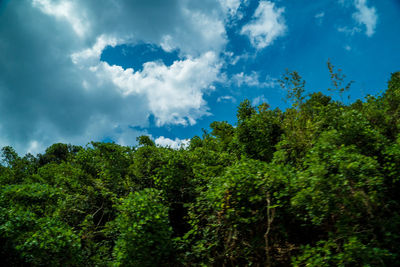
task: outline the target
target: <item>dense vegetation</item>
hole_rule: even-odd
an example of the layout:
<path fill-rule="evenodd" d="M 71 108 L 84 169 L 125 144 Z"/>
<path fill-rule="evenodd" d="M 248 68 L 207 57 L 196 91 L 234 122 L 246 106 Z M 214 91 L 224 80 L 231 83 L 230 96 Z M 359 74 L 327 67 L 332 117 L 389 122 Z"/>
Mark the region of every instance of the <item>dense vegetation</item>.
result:
<path fill-rule="evenodd" d="M 238 106 L 237 124 L 233 126 L 225 122 L 215 122 L 210 125 L 211 131 L 192 138 L 189 147 L 176 150 L 158 146 L 147 136 L 140 137 L 138 147 L 126 147 L 111 143 L 92 143 L 84 147 L 56 143 L 49 147 L 44 154 L 20 156 L 10 147 L 3 147 L 0 169 L 0 260 L 7 266 L 33 265 L 60 266 L 287 266 L 393 266 L 400 264 L 400 203 L 397 196 L 400 191 L 400 73 L 393 73 L 386 91 L 379 96 L 368 96 L 364 102 L 360 101 L 347 105 L 321 93 L 305 95 L 304 82 L 296 72 L 288 72 L 281 78 L 282 87 L 287 89 L 292 106 L 285 111 L 270 109 L 266 103 L 254 108 L 247 100 Z M 332 80 L 331 90 L 336 97 L 342 99 L 350 85 L 342 86 L 344 76 L 328 64 Z"/>

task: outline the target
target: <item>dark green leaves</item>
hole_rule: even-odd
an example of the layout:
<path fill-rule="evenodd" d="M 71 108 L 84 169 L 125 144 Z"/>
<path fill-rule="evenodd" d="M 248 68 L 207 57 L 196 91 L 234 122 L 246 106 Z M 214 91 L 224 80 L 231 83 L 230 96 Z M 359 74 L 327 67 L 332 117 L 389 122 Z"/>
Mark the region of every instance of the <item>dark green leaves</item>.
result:
<path fill-rule="evenodd" d="M 348 106 L 320 93 L 305 94 L 305 82 L 297 72 L 287 72 L 280 81 L 293 105 L 283 112 L 278 109 L 272 110 L 265 103 L 256 108 L 247 100 L 239 104 L 235 127 L 226 122 L 215 122 L 210 125 L 211 132 L 192 138 L 188 148 L 174 149 L 156 146 L 149 136 L 140 136 L 137 148 L 126 147 L 111 143 L 94 142 L 83 147 L 60 144 L 51 145 L 44 154 L 20 156 L 10 147 L 2 148 L 0 170 L 0 255 L 3 265 L 16 266 L 289 266 L 398 266 L 400 261 L 400 203 L 398 199 L 400 188 L 400 74 L 394 72 L 387 91 L 380 96 L 368 96 L 364 102 L 360 100 Z M 328 63 L 334 93 L 342 94 L 351 84 L 343 85 L 345 76 Z"/>

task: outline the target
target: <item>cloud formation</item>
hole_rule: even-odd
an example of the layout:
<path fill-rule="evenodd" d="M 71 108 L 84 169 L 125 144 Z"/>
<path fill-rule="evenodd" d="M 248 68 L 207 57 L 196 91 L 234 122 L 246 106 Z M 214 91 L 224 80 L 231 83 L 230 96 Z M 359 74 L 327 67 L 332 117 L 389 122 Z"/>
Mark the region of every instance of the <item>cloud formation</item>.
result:
<path fill-rule="evenodd" d="M 365 0 L 355 0 L 354 4 L 357 10 L 353 15 L 353 17 L 357 22 L 359 24 L 363 24 L 366 28 L 366 32 L 365 32 L 368 37 L 371 37 L 375 32 L 376 27 L 378 18 L 377 13 L 375 7 L 368 7 L 367 5 L 367 1 Z"/>
<path fill-rule="evenodd" d="M 346 8 L 352 6 L 357 10 L 352 14 L 352 18 L 357 23 L 351 27 L 347 26 L 338 27 L 337 29 L 339 32 L 343 32 L 351 36 L 355 34 L 363 31 L 360 26 L 365 26 L 365 34 L 370 38 L 375 32 L 378 20 L 378 15 L 375 7 L 372 6 L 370 7 L 367 6 L 367 0 L 339 0 L 339 4 Z"/>
<path fill-rule="evenodd" d="M 263 0 L 168 0 L 103 0 L 20 0 L 16 1 L 0 1 L 0 146 L 11 145 L 20 153 L 28 152 L 37 153 L 56 141 L 83 145 L 90 141 L 112 140 L 124 145 L 133 145 L 138 135 L 155 133 L 153 122 L 157 126 L 180 130 L 182 135 L 204 125 L 224 112 L 224 117 L 229 112 L 230 104 L 224 109 L 216 107 L 216 103 L 225 103 L 241 99 L 250 92 L 246 88 L 272 88 L 276 86 L 276 80 L 264 75 L 278 72 L 287 61 L 296 66 L 302 57 L 307 60 L 312 42 L 297 46 L 299 34 L 304 35 L 304 28 L 294 26 L 283 48 L 279 42 L 289 29 L 284 18 L 305 4 L 298 0 L 284 8 L 283 1 Z M 320 45 L 332 46 L 328 28 L 350 20 L 349 26 L 338 29 L 351 35 L 362 31 L 372 37 L 376 30 L 378 19 L 377 7 L 383 14 L 385 5 L 359 0 L 342 0 L 343 7 L 347 8 L 343 18 L 316 12 L 329 9 L 318 3 L 318 9 L 304 8 L 304 18 L 294 16 L 286 17 L 289 25 L 309 19 L 318 21 L 323 19 L 324 23 L 308 32 L 310 36 L 320 41 Z M 356 48 L 353 37 L 344 43 Z M 157 48 L 155 53 L 147 53 L 147 47 Z M 271 95 L 264 90 L 265 96 L 274 101 Z M 193 128 L 185 127 L 196 123 L 201 125 Z M 370 43 L 379 41 L 378 38 L 370 38 Z M 216 116 L 204 118 L 211 113 Z"/>
<path fill-rule="evenodd" d="M 149 115 L 154 115 L 157 124 L 194 124 L 198 118 L 208 114 L 203 94 L 212 90 L 212 84 L 218 80 L 221 65 L 219 55 L 227 42 L 224 22 L 239 8 L 240 2 L 229 0 L 206 0 L 199 3 L 193 1 L 177 0 L 166 1 L 160 0 L 136 1 L 123 0 L 119 1 L 37 0 L 9 1 L 3 9 L 0 18 L 0 111 L 0 146 L 12 145 L 21 153 L 29 151 L 34 153 L 55 142 L 83 144 L 89 141 L 110 138 L 126 145 L 144 132 L 132 130 L 131 126 L 147 126 Z M 159 61 L 145 63 L 142 71 L 113 66 L 100 60 L 102 51 L 108 46 L 123 44 L 135 45 L 139 43 L 148 43 L 157 45 L 168 51 L 177 50 L 181 58 L 168 67 Z"/>
<path fill-rule="evenodd" d="M 193 125 L 200 116 L 207 115 L 205 102 L 203 98 L 203 94 L 205 90 L 212 90 L 211 84 L 219 79 L 219 72 L 221 65 L 217 60 L 217 56 L 213 52 L 209 52 L 197 58 L 175 61 L 169 68 L 160 62 L 149 62 L 145 63 L 142 71 L 134 72 L 134 69 L 124 69 L 119 66 L 111 66 L 102 61 L 98 66 L 91 68 L 99 74 L 99 78 L 104 77 L 110 79 L 113 84 L 117 86 L 118 90 L 126 97 L 138 95 L 144 95 L 147 100 L 149 110 L 155 116 L 157 125 L 160 126 L 167 124 Z"/>
<path fill-rule="evenodd" d="M 287 29 L 283 15 L 285 8 L 277 8 L 273 2 L 267 1 L 261 1 L 258 6 L 254 13 L 252 21 L 250 22 L 241 29 L 241 34 L 248 36 L 252 45 L 258 49 L 262 49 L 270 45 L 279 37 L 284 35 Z"/>
<path fill-rule="evenodd" d="M 217 101 L 218 103 L 223 102 L 229 102 L 236 103 L 236 99 L 233 96 L 227 95 L 223 96 L 221 96 L 217 98 Z"/>
<path fill-rule="evenodd" d="M 251 102 L 253 106 L 258 106 L 264 103 L 267 103 L 268 105 L 269 102 L 265 96 L 263 95 L 261 95 L 256 97 L 251 101 L 253 102 Z"/>
<path fill-rule="evenodd" d="M 236 86 L 240 87 L 246 85 L 246 86 L 264 88 L 272 88 L 277 86 L 278 84 L 277 79 L 271 78 L 273 77 L 267 76 L 264 80 L 260 80 L 259 74 L 254 71 L 249 74 L 246 74 L 243 72 L 238 73 L 232 76 L 231 80 Z"/>
<path fill-rule="evenodd" d="M 165 138 L 164 136 L 161 136 L 156 139 L 155 140 L 156 145 L 162 146 L 165 147 L 169 147 L 174 149 L 178 149 L 182 147 L 186 147 L 189 145 L 190 141 L 190 139 L 181 139 L 175 138 L 175 140 L 173 140 L 169 138 Z"/>
<path fill-rule="evenodd" d="M 232 16 L 236 15 L 237 12 L 240 6 L 241 2 L 241 0 L 220 0 L 221 4 L 225 12 Z M 246 2 L 246 1 L 247 0 L 243 1 Z"/>

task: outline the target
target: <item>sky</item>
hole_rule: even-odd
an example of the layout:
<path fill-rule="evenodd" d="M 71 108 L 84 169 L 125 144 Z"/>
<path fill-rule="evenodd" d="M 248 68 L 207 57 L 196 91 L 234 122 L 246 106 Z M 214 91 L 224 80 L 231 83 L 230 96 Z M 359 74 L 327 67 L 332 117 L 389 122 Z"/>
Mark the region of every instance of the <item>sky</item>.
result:
<path fill-rule="evenodd" d="M 226 121 L 235 125 L 237 105 L 246 98 L 256 106 L 264 102 L 275 108 L 285 109 L 289 105 L 284 101 L 285 93 L 277 82 L 286 69 L 295 70 L 306 80 L 306 93 L 321 91 L 329 95 L 330 78 L 326 65 L 328 60 L 337 68 L 342 69 L 347 81 L 354 81 L 349 92 L 350 102 L 383 92 L 392 73 L 400 70 L 400 0 L 322 0 L 318 1 L 252 0 L 84 0 L 0 0 L 0 146 L 12 146 L 20 153 L 43 153 L 47 146 L 59 142 L 84 146 L 92 141 L 114 142 L 122 145 L 135 146 L 137 136 L 149 135 L 158 145 L 176 147 L 187 143 L 193 136 L 202 134 L 202 129 L 208 129 L 212 121 Z"/>

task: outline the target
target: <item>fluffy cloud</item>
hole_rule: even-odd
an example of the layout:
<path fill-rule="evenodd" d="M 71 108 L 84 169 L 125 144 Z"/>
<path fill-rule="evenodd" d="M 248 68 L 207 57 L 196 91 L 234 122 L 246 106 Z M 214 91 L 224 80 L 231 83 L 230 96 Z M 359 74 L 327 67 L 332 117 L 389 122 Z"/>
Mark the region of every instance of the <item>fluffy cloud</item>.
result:
<path fill-rule="evenodd" d="M 163 136 L 162 136 L 155 139 L 155 143 L 160 146 L 166 147 L 170 147 L 174 149 L 178 149 L 181 147 L 186 147 L 189 145 L 190 141 L 190 139 L 181 139 L 175 138 L 175 140 L 169 139 L 171 138 L 166 138 Z"/>
<path fill-rule="evenodd" d="M 142 95 L 146 96 L 150 111 L 156 118 L 157 125 L 161 126 L 169 123 L 186 125 L 189 124 L 193 125 L 198 118 L 207 114 L 205 102 L 203 99 L 203 94 L 204 90 L 212 90 L 211 84 L 219 79 L 219 72 L 221 65 L 217 60 L 217 56 L 212 52 L 208 52 L 198 58 L 175 61 L 172 65 L 168 67 L 159 62 L 151 62 L 145 63 L 142 71 L 134 72 L 133 68 L 125 70 L 118 66 L 110 66 L 106 63 L 102 62 L 96 67 L 90 68 L 99 74 L 99 78 L 104 77 L 109 78 L 118 88 L 124 96 L 129 96 Z"/>
<path fill-rule="evenodd" d="M 220 0 L 220 2 L 225 12 L 232 16 L 236 15 L 241 3 L 241 0 Z"/>
<path fill-rule="evenodd" d="M 33 6 L 38 8 L 45 14 L 54 16 L 57 20 L 63 20 L 69 23 L 77 35 L 82 37 L 88 32 L 89 26 L 87 23 L 88 21 L 85 15 L 76 3 L 72 2 L 63 1 L 59 2 L 55 2 L 48 0 L 33 0 L 32 3 Z"/>
<path fill-rule="evenodd" d="M 339 27 L 337 28 L 339 32 L 343 32 L 349 35 L 353 35 L 363 31 L 360 25 L 365 26 L 365 34 L 370 38 L 375 32 L 376 27 L 378 19 L 377 11 L 375 7 L 367 7 L 367 0 L 340 0 L 338 3 L 347 8 L 353 6 L 357 11 L 352 14 L 352 18 L 357 23 L 351 27 L 347 26 Z"/>
<path fill-rule="evenodd" d="M 283 15 L 285 8 L 276 8 L 274 3 L 267 1 L 261 1 L 254 14 L 251 22 L 243 27 L 240 33 L 248 36 L 253 46 L 254 46 L 258 49 L 262 49 L 270 45 L 279 37 L 284 35 L 287 29 Z"/>
<path fill-rule="evenodd" d="M 366 34 L 369 38 L 370 37 L 375 33 L 375 30 L 378 18 L 375 7 L 368 7 L 366 1 L 367 0 L 355 0 L 354 4 L 357 10 L 353 15 L 353 17 L 357 22 L 359 24 L 363 24 L 366 28 Z"/>
<path fill-rule="evenodd" d="M 278 85 L 278 84 L 277 80 L 268 76 L 262 81 L 260 80 L 259 75 L 257 72 L 254 71 L 250 73 L 252 74 L 246 74 L 243 72 L 238 73 L 232 76 L 232 79 L 233 83 L 239 87 L 246 85 L 251 87 L 272 88 Z"/>
<path fill-rule="evenodd" d="M 253 72 L 250 74 L 244 74 L 244 72 L 241 72 L 234 75 L 233 74 L 232 81 L 239 87 L 240 87 L 244 85 L 251 86 L 258 86 L 260 83 L 259 79 L 258 75 L 259 76 L 257 72 Z"/>
<path fill-rule="evenodd" d="M 161 0 L 135 1 L 125 0 L 118 1 L 76 0 L 22 0 L 3 3 L 0 19 L 0 104 L 0 146 L 12 145 L 20 152 L 37 152 L 54 142 L 84 144 L 89 141 L 110 138 L 126 145 L 143 132 L 132 130 L 131 126 L 147 126 L 149 115 L 154 115 L 158 125 L 171 124 L 194 124 L 199 117 L 209 114 L 203 96 L 219 78 L 220 67 L 219 56 L 227 42 L 224 22 L 238 7 L 236 1 L 205 0 L 200 3 L 196 1 L 176 0 L 167 1 Z M 126 44 L 134 45 L 138 43 L 149 43 L 161 46 L 167 50 L 178 50 L 181 58 L 168 67 L 160 62 L 149 62 L 144 64 L 143 70 L 124 69 L 119 66 L 111 66 L 99 59 L 105 47 Z"/>

